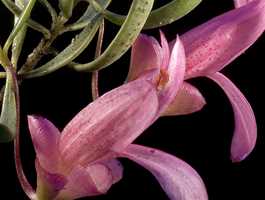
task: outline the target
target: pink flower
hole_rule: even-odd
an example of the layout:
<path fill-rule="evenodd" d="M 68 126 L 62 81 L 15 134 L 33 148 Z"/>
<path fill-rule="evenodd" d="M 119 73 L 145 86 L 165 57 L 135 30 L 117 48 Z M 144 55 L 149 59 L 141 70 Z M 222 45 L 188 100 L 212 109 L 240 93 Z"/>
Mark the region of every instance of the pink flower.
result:
<path fill-rule="evenodd" d="M 172 200 L 183 199 L 190 199 L 207 200 L 207 194 L 203 183 L 200 177 L 189 165 L 177 158 L 160 151 L 142 146 L 131 144 L 134 140 L 137 137 L 159 117 L 175 96 L 184 79 L 185 67 L 185 59 L 184 50 L 181 42 L 178 38 L 173 47 L 170 56 L 168 46 L 166 41 L 162 41 L 162 49 L 160 52 L 164 55 L 161 70 L 148 70 L 139 78 L 113 90 L 105 94 L 90 104 L 75 116 L 61 132 L 49 121 L 41 117 L 32 116 L 28 116 L 29 128 L 37 156 L 36 162 L 36 166 L 38 177 L 37 194 L 41 196 L 46 196 L 46 199 L 73 199 L 101 194 L 107 192 L 111 185 L 119 181 L 122 177 L 123 168 L 116 157 L 126 157 L 136 162 L 144 167 L 152 173 L 157 179 L 165 191 Z"/>
<path fill-rule="evenodd" d="M 237 8 L 247 4 L 248 3 L 254 0 L 234 0 L 235 7 Z"/>
<path fill-rule="evenodd" d="M 186 68 L 185 79 L 195 78 L 196 77 L 205 76 L 216 82 L 224 91 L 230 100 L 234 111 L 235 121 L 235 129 L 231 147 L 231 159 L 236 162 L 244 159 L 253 149 L 256 143 L 257 131 L 255 117 L 252 108 L 244 96 L 236 86 L 227 78 L 219 72 L 221 70 L 240 55 L 258 39 L 265 29 L 265 0 L 254 0 L 250 1 L 244 0 L 238 0 L 234 2 L 238 8 L 216 17 L 180 36 L 185 48 L 186 58 Z M 128 80 L 136 79 L 145 69 L 164 67 L 159 63 L 166 63 L 163 59 L 165 57 L 159 48 L 158 42 L 154 38 L 143 35 L 141 35 L 135 43 L 132 50 L 132 57 Z M 204 98 L 196 88 L 185 82 L 184 83 L 168 108 L 162 115 L 175 115 L 192 113 L 201 109 L 205 103 Z M 162 36 L 162 44 L 166 42 L 163 36 Z M 175 41 L 172 41 L 170 44 L 171 47 Z"/>

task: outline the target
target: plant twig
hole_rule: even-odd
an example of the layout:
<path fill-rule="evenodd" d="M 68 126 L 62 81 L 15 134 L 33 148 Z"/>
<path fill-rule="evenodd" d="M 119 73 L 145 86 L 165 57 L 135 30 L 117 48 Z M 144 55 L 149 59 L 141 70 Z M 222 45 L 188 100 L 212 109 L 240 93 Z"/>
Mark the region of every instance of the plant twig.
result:
<path fill-rule="evenodd" d="M 14 140 L 14 153 L 15 165 L 17 173 L 17 176 L 22 187 L 27 196 L 32 200 L 36 200 L 36 195 L 34 190 L 28 181 L 24 173 L 21 160 L 20 151 L 20 102 L 19 93 L 18 84 L 15 71 L 14 71 L 12 65 L 11 67 L 7 67 L 7 68 L 11 73 L 13 77 L 13 84 L 15 93 L 16 103 L 17 116 L 16 121 L 16 136 Z"/>
<path fill-rule="evenodd" d="M 38 45 L 28 57 L 25 63 L 21 68 L 19 71 L 19 73 L 23 73 L 31 70 L 35 67 L 42 57 L 48 53 L 50 47 L 56 38 L 61 34 L 64 27 L 64 24 L 66 21 L 65 17 L 59 16 L 56 21 L 56 23 L 54 27 L 52 28 L 51 33 L 51 37 L 47 39 L 43 38 Z"/>
<path fill-rule="evenodd" d="M 99 75 L 99 71 L 95 71 L 92 73 L 92 77 L 91 84 L 92 94 L 93 100 L 97 99 L 99 97 L 98 80 Z M 95 57 L 96 58 L 100 56 L 102 47 L 103 40 L 104 34 L 104 19 L 99 29 L 97 44 L 96 48 Z"/>

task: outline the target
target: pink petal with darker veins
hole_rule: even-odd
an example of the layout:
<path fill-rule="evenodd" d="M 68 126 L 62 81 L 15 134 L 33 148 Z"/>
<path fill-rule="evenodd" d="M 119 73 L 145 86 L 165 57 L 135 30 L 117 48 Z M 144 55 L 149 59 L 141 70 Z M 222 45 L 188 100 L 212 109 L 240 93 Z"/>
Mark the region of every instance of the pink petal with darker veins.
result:
<path fill-rule="evenodd" d="M 129 81 L 134 80 L 141 76 L 144 71 L 156 68 L 160 69 L 162 62 L 163 56 L 161 51 L 161 47 L 156 39 L 143 34 L 140 34 L 134 44 L 132 48 L 131 57 L 131 61 L 128 75 L 127 80 Z"/>
<path fill-rule="evenodd" d="M 206 190 L 203 181 L 197 173 L 193 168 L 183 161 L 173 156 L 158 150 L 138 145 L 130 144 L 124 151 L 120 152 L 121 157 L 126 157 L 132 160 L 141 165 L 152 173 L 156 178 L 159 182 L 161 186 L 167 194 L 171 200 L 207 200 L 208 198 Z"/>
<path fill-rule="evenodd" d="M 64 166 L 70 169 L 77 164 L 84 166 L 101 158 L 107 156 L 111 149 L 123 149 L 144 131 L 153 121 L 157 114 L 158 106 L 158 100 L 156 88 L 148 81 L 143 78 L 130 82 L 105 94 L 86 107 L 72 119 L 72 120 L 63 130 L 59 146 L 60 152 L 63 160 Z"/>
<path fill-rule="evenodd" d="M 186 78 L 189 78 L 208 75 L 213 73 L 219 71 L 240 55 L 256 41 L 264 31 L 265 27 L 265 0 L 255 0 L 242 7 L 230 11 L 224 14 L 214 18 L 206 23 L 195 28 L 182 35 L 181 39 L 184 45 L 187 59 L 187 63 Z"/>
<path fill-rule="evenodd" d="M 257 136 L 257 129 L 255 117 L 254 113 L 248 101 L 237 87 L 226 77 L 220 73 L 218 73 L 208 76 L 219 85 L 224 91 L 228 97 L 232 105 L 234 112 L 235 122 L 235 126 L 234 135 L 232 140 L 231 151 L 231 158 L 233 162 L 237 162 L 241 161 L 247 157 L 255 147 Z"/>
<path fill-rule="evenodd" d="M 162 82 L 162 88 L 159 92 L 159 100 L 160 106 L 159 111 L 160 115 L 169 105 L 173 100 L 181 86 L 183 82 L 185 71 L 186 64 L 186 60 L 184 48 L 182 43 L 178 36 L 173 47 L 170 57 L 169 65 L 166 72 L 168 77 L 166 78 L 169 80 L 166 80 L 164 86 Z"/>
<path fill-rule="evenodd" d="M 169 106 L 162 115 L 165 116 L 169 116 L 184 115 L 193 113 L 198 111 L 202 109 L 206 103 L 206 102 L 199 90 L 190 84 L 186 82 L 184 82 L 182 86 L 179 90 L 174 99 Z"/>
<path fill-rule="evenodd" d="M 40 163 L 43 168 L 51 173 L 57 171 L 58 157 L 58 145 L 60 137 L 60 133 L 59 131 L 51 122 L 44 118 L 37 116 L 28 116 L 28 124 L 31 136 L 37 156 L 38 159 Z"/>

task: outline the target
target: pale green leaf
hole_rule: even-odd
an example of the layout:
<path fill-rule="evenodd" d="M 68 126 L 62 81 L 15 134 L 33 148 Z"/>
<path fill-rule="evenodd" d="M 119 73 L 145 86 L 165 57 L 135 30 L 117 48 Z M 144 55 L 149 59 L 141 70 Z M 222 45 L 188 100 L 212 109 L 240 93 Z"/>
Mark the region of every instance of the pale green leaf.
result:
<path fill-rule="evenodd" d="M 81 54 L 86 48 L 94 37 L 103 19 L 103 16 L 99 13 L 98 13 L 94 10 L 92 11 L 97 14 L 91 14 L 91 20 L 90 18 L 91 23 L 87 26 L 72 40 L 71 44 L 67 47 L 54 58 L 45 64 L 34 70 L 27 72 L 22 73 L 19 75 L 21 75 L 25 78 L 29 78 L 41 76 L 48 74 L 64 66 L 65 66 Z M 110 0 L 106 0 L 106 6 L 109 4 Z"/>
<path fill-rule="evenodd" d="M 72 16 L 72 12 L 74 7 L 74 4 L 75 0 L 59 0 L 59 6 L 63 14 L 66 18 L 70 18 Z"/>
<path fill-rule="evenodd" d="M 148 29 L 160 27 L 171 23 L 181 18 L 190 12 L 197 6 L 201 3 L 202 0 L 172 0 L 172 1 L 165 5 L 157 9 L 153 10 L 148 18 L 144 27 L 144 29 Z M 110 11 L 104 10 L 106 11 L 103 11 L 106 18 L 107 19 L 113 23 L 117 25 L 121 25 L 125 22 L 126 16 L 117 14 Z"/>
<path fill-rule="evenodd" d="M 11 62 L 14 68 L 16 69 L 17 67 L 18 60 L 21 53 L 25 38 L 27 30 L 27 26 L 25 24 L 17 34 L 13 41 L 12 46 L 12 53 Z M 23 0 L 15 0 L 15 3 L 18 7 L 23 8 L 29 2 L 27 2 Z M 15 16 L 14 21 L 14 26 L 16 25 L 19 19 L 19 18 Z"/>
<path fill-rule="evenodd" d="M 18 86 L 16 77 L 15 73 L 11 67 L 7 66 L 5 66 L 6 70 L 6 81 L 4 94 L 1 113 L 0 120 L 0 142 L 9 142 L 13 140 L 16 135 L 18 123 L 19 123 L 19 103 Z"/>
<path fill-rule="evenodd" d="M 73 31 L 85 28 L 87 25 L 91 23 L 91 19 L 93 19 L 98 13 L 97 11 L 96 13 L 93 7 L 94 6 L 89 5 L 84 13 L 75 23 L 68 25 L 66 25 L 66 31 Z M 102 9 L 105 9 L 110 2 L 110 0 L 97 0 L 97 2 L 101 5 Z"/>
<path fill-rule="evenodd" d="M 3 49 L 6 54 L 7 54 L 8 50 L 12 43 L 14 39 L 21 29 L 23 28 L 26 23 L 26 22 L 30 16 L 32 10 L 36 2 L 36 0 L 30 0 L 23 11 L 19 18 L 19 19 L 16 24 L 8 38 L 5 44 Z"/>
<path fill-rule="evenodd" d="M 150 13 L 153 6 L 154 0 L 134 0 L 132 4 L 126 19 L 120 29 L 116 36 L 108 47 L 98 58 L 91 62 L 84 64 L 80 64 L 72 66 L 75 70 L 80 71 L 91 71 L 100 69 L 108 66 L 117 60 L 129 49 L 136 39 L 143 27 Z"/>
<path fill-rule="evenodd" d="M 37 31 L 41 32 L 44 36 L 46 38 L 50 38 L 50 31 L 46 28 L 37 22 L 29 18 L 27 21 L 28 26 Z M 16 16 L 18 17 L 22 14 L 22 10 L 13 2 L 10 0 L 1 0 L 4 5 Z"/>

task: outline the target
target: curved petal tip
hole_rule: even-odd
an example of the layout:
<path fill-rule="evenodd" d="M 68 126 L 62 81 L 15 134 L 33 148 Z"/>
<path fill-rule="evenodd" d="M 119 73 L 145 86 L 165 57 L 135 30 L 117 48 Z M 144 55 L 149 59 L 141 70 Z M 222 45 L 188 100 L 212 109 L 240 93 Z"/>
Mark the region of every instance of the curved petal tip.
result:
<path fill-rule="evenodd" d="M 141 165 L 152 173 L 156 178 L 159 182 L 161 186 L 167 194 L 171 200 L 207 200 L 208 197 L 205 186 L 201 178 L 193 168 L 183 161 L 173 156 L 158 150 L 138 145 L 130 144 L 125 151 L 120 152 L 121 156 L 126 157 L 132 160 Z"/>
<path fill-rule="evenodd" d="M 60 133 L 58 129 L 48 120 L 42 117 L 38 116 L 28 116 L 28 123 L 29 129 L 35 150 L 41 166 L 50 172 L 55 172 L 57 167 L 58 151 L 58 144 L 60 137 Z"/>
<path fill-rule="evenodd" d="M 230 101 L 234 111 L 235 127 L 234 134 L 232 139 L 231 152 L 231 158 L 233 162 L 238 162 L 243 160 L 251 153 L 255 146 L 257 137 L 257 128 L 255 116 L 253 111 L 248 101 L 237 87 L 226 77 L 220 73 L 216 73 L 208 77 L 214 81 L 223 89 Z"/>

